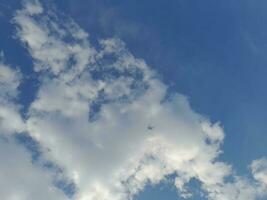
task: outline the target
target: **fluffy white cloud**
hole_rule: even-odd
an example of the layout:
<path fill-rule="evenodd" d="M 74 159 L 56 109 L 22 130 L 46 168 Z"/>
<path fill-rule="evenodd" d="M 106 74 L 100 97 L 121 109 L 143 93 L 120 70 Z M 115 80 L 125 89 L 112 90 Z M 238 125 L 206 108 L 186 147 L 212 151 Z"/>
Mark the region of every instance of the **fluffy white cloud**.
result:
<path fill-rule="evenodd" d="M 14 23 L 20 24 L 17 31 L 18 36 L 25 44 L 35 60 L 35 70 L 38 71 L 45 69 L 55 74 L 57 74 L 66 69 L 70 60 L 76 66 L 70 74 L 82 71 L 89 61 L 94 50 L 90 48 L 87 39 L 87 35 L 83 30 L 78 29 L 77 25 L 70 20 L 68 24 L 60 24 L 56 22 L 60 20 L 56 15 L 50 14 L 49 16 L 41 15 L 44 13 L 44 9 L 38 1 L 26 1 L 24 4 L 24 9 L 17 11 L 16 15 L 14 18 Z M 76 40 L 80 44 L 68 42 L 66 41 L 71 39 Z M 67 37 L 72 34 L 72 39 Z M 64 17 L 63 15 L 59 17 Z"/>
<path fill-rule="evenodd" d="M 1 53 L 0 58 L 0 135 L 3 134 L 9 134 L 15 132 L 21 132 L 25 130 L 24 122 L 23 121 L 19 113 L 19 107 L 13 102 L 16 97 L 18 93 L 18 87 L 20 83 L 21 76 L 19 70 L 15 69 L 4 63 L 4 58 L 3 53 Z"/>
<path fill-rule="evenodd" d="M 32 164 L 31 159 L 31 155 L 23 147 L 18 145 L 14 140 L 14 135 L 26 131 L 26 127 L 24 121 L 20 115 L 19 111 L 20 107 L 15 103 L 18 94 L 18 90 L 21 80 L 21 74 L 18 70 L 8 65 L 4 62 L 4 56 L 1 54 L 0 67 L 0 161 L 0 199 L 10 200 L 49 199 L 56 199 L 60 200 L 67 199 L 63 192 L 55 187 L 53 184 L 53 175 L 47 171 Z"/>
<path fill-rule="evenodd" d="M 0 194 L 0 198 L 6 200 L 33 200 L 37 199 L 42 200 L 52 199 L 62 200 L 67 199 L 62 191 L 56 188 L 52 184 L 52 176 L 46 171 L 31 164 L 31 158 L 29 154 L 22 146 L 18 146 L 14 141 L 8 140 L 10 141 L 5 140 L 0 137 Z"/>
<path fill-rule="evenodd" d="M 16 69 L 12 69 L 11 67 L 4 63 L 4 56 L 2 51 L 0 54 L 0 89 L 1 93 L 0 94 L 0 98 L 3 100 L 14 98 L 17 94 L 18 93 L 17 89 L 20 83 L 20 76 L 21 78 L 19 71 Z"/>
<path fill-rule="evenodd" d="M 206 119 L 192 110 L 186 98 L 178 93 L 167 95 L 167 86 L 157 78 L 157 73 L 142 60 L 134 57 L 120 40 L 116 39 L 101 40 L 99 49 L 93 48 L 88 39 L 88 35 L 74 22 L 63 15 L 58 16 L 51 10 L 47 10 L 37 1 L 26 1 L 21 10 L 17 11 L 14 20 L 18 30 L 17 37 L 23 42 L 33 58 L 35 70 L 39 75 L 41 84 L 35 100 L 30 107 L 26 124 L 27 133 L 40 143 L 44 157 L 60 166 L 64 174 L 75 183 L 77 189 L 74 199 L 79 200 L 123 200 L 130 199 L 144 188 L 146 184 L 156 184 L 173 174 L 175 178 L 175 186 L 183 197 L 191 196 L 185 185 L 193 178 L 199 181 L 203 190 L 209 199 L 218 200 L 253 200 L 266 193 L 266 162 L 254 161 L 251 167 L 254 180 L 249 180 L 234 175 L 230 165 L 218 161 L 224 136 L 223 131 L 219 124 L 212 124 Z M 229 181 L 228 176 L 234 180 Z M 53 197 L 49 199 L 59 199 Z"/>
<path fill-rule="evenodd" d="M 253 175 L 255 179 L 255 180 L 260 181 L 258 182 L 266 185 L 267 185 L 267 162 L 266 158 L 261 158 L 263 159 L 254 160 L 251 165 L 251 170 Z"/>

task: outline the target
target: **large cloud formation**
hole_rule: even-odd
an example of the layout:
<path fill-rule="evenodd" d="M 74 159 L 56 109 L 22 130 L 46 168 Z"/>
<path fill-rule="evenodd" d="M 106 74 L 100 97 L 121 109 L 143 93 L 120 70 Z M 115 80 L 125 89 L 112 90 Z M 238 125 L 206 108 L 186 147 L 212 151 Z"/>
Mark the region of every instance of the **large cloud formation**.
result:
<path fill-rule="evenodd" d="M 36 1 L 24 1 L 22 9 L 15 13 L 13 23 L 17 28 L 16 38 L 20 40 L 32 57 L 34 66 L 40 85 L 36 97 L 28 109 L 27 117 L 22 118 L 20 114 L 20 105 L 14 100 L 19 92 L 18 87 L 23 77 L 20 72 L 1 61 L 0 70 L 0 126 L 1 150 L 0 159 L 9 161 L 0 163 L 0 198 L 8 200 L 41 199 L 57 200 L 62 199 L 89 200 L 126 200 L 134 198 L 148 184 L 157 184 L 171 176 L 174 177 L 174 184 L 180 196 L 186 198 L 192 195 L 188 186 L 192 179 L 199 181 L 202 190 L 207 199 L 218 200 L 254 200 L 264 196 L 267 191 L 267 162 L 264 158 L 254 161 L 251 165 L 252 179 L 236 176 L 231 166 L 226 163 L 218 161 L 224 136 L 224 132 L 218 123 L 212 124 L 204 117 L 192 110 L 186 98 L 178 93 L 168 92 L 168 88 L 158 77 L 157 73 L 141 59 L 137 59 L 128 51 L 123 42 L 116 38 L 100 40 L 94 47 L 89 40 L 89 35 L 73 21 L 55 9 Z M 15 134 L 27 134 L 40 145 L 41 160 L 51 162 L 60 169 L 61 176 L 75 185 L 75 190 L 72 196 L 64 195 L 64 190 L 54 183 L 55 176 L 52 171 L 40 164 L 34 164 L 25 150 L 11 139 Z M 8 176 L 6 171 L 16 172 Z M 18 184 L 18 180 L 27 184 Z"/>

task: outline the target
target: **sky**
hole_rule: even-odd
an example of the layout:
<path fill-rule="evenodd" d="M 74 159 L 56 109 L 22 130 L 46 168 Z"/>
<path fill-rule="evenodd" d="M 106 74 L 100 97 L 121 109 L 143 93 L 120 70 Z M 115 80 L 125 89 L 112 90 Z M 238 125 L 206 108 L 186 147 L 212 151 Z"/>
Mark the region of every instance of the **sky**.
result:
<path fill-rule="evenodd" d="M 11 200 L 145 200 L 181 199 L 202 200 L 267 200 L 267 163 L 266 108 L 267 61 L 265 56 L 267 36 L 267 16 L 266 11 L 267 3 L 262 0 L 213 1 L 187 0 L 151 1 L 97 0 L 0 0 L 0 192 L 0 199 Z"/>

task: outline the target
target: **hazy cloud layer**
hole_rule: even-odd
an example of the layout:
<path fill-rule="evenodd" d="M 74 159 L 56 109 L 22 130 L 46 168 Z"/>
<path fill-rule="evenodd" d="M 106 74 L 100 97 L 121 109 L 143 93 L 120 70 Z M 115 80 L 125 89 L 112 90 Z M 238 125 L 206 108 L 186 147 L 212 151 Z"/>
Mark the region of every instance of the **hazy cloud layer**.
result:
<path fill-rule="evenodd" d="M 130 199 L 143 190 L 146 184 L 158 184 L 172 174 L 175 178 L 174 184 L 180 196 L 187 197 L 192 196 L 188 184 L 190 180 L 195 179 L 201 183 L 201 188 L 208 199 L 217 200 L 253 200 L 266 194 L 267 186 L 267 162 L 264 158 L 253 161 L 250 168 L 252 173 L 252 179 L 240 177 L 235 174 L 231 166 L 226 163 L 218 161 L 224 137 L 224 133 L 219 123 L 212 124 L 205 118 L 191 109 L 187 98 L 177 93 L 168 94 L 166 85 L 161 82 L 156 72 L 152 69 L 141 59 L 135 58 L 128 50 L 123 42 L 115 38 L 100 40 L 98 47 L 92 46 L 89 40 L 89 36 L 74 22 L 66 16 L 55 9 L 49 9 L 49 5 L 42 6 L 39 1 L 24 1 L 23 8 L 15 13 L 13 22 L 17 29 L 16 37 L 20 40 L 32 57 L 35 71 L 38 75 L 40 86 L 35 99 L 30 106 L 26 120 L 21 118 L 18 105 L 10 99 L 15 98 L 18 92 L 18 85 L 22 77 L 18 71 L 1 62 L 0 67 L 1 98 L 0 111 L 0 132 L 4 136 L 25 132 L 40 144 L 43 160 L 49 160 L 62 170 L 62 175 L 74 183 L 76 190 L 73 199 L 80 200 L 125 200 Z M 0 189 L 0 198 L 9 200 L 22 199 L 41 199 L 45 197 L 52 200 L 67 199 L 53 184 L 52 172 L 40 166 L 32 164 L 26 151 L 12 143 L 2 140 L 0 147 L 10 152 L 0 154 L 1 160 L 8 158 L 17 163 L 10 170 L 15 172 L 7 185 Z M 25 188 L 16 187 L 14 180 L 18 178 L 26 181 Z M 8 163 L 2 162 L 0 166 L 4 176 L 7 169 Z M 0 178 L 0 185 L 5 185 L 5 178 Z M 37 178 L 43 181 L 35 184 Z M 16 160 L 17 155 L 21 158 Z"/>

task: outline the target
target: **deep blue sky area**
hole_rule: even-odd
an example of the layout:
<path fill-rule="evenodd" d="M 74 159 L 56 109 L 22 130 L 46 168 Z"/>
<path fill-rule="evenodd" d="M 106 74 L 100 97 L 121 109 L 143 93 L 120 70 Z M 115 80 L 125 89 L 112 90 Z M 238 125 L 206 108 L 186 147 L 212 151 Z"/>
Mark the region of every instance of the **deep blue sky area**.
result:
<path fill-rule="evenodd" d="M 234 165 L 238 174 L 245 174 L 249 163 L 254 159 L 267 155 L 267 103 L 267 58 L 266 54 L 267 48 L 267 0 L 261 0 L 179 0 L 136 0 L 132 1 L 118 0 L 50 0 L 62 11 L 73 18 L 82 28 L 89 32 L 92 42 L 96 42 L 98 39 L 115 36 L 123 40 L 132 53 L 137 57 L 142 58 L 152 67 L 158 71 L 160 76 L 172 89 L 187 96 L 193 109 L 209 118 L 214 122 L 219 121 L 224 128 L 226 136 L 223 148 L 224 153 L 222 159 Z M 29 56 L 18 41 L 14 39 L 14 28 L 6 20 L 11 19 L 13 10 L 19 7 L 19 0 L 0 0 L 1 9 L 5 11 L 0 14 L 0 27 L 6 27 L 0 30 L 0 49 L 4 49 L 5 56 L 9 63 L 22 66 L 22 71 L 29 75 L 32 69 L 32 64 Z M 150 186 L 138 196 L 137 200 L 151 199 L 156 200 L 177 199 L 176 192 L 168 187 L 160 190 Z M 24 86 L 28 92 L 28 96 L 22 97 L 22 101 L 29 104 L 34 95 L 35 86 L 31 84 L 35 77 L 28 77 L 30 82 L 25 81 Z"/>

